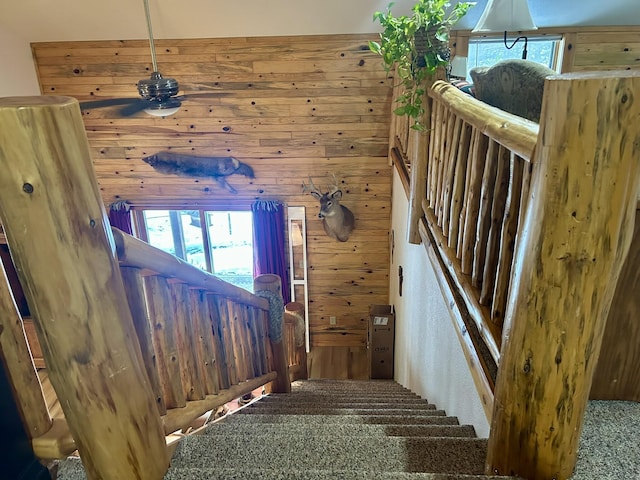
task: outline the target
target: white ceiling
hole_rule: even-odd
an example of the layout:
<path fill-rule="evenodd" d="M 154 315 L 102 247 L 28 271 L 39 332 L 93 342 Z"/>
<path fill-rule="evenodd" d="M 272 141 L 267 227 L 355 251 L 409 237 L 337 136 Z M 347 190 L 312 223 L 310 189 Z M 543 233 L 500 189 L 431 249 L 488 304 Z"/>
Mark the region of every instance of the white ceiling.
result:
<path fill-rule="evenodd" d="M 189 38 L 346 33 L 368 33 L 378 31 L 377 25 L 372 22 L 374 11 L 387 9 L 387 0 L 149 0 L 155 38 Z M 28 42 L 41 41 L 142 39 L 147 37 L 143 0 L 1 0 L 0 13 L 0 29 L 6 30 Z M 538 26 L 613 25 L 640 25 L 640 0 L 529 0 L 532 15 Z M 482 12 L 487 0 L 478 0 L 477 4 L 459 24 L 460 28 L 472 28 Z M 414 0 L 397 0 L 393 10 L 395 14 L 408 12 Z"/>

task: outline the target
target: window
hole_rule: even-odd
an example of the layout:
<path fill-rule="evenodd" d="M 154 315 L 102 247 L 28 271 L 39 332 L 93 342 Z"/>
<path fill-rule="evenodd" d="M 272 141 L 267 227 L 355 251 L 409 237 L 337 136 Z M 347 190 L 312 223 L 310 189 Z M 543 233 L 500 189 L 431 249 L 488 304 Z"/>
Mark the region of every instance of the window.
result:
<path fill-rule="evenodd" d="M 517 59 L 521 58 L 524 45 L 524 40 L 520 40 L 512 49 L 507 49 L 504 40 L 501 36 L 500 38 L 472 38 L 469 40 L 467 64 L 467 80 L 472 81 L 468 73 L 471 69 L 477 66 L 490 66 L 502 60 L 509 59 Z M 561 41 L 561 37 L 557 36 L 546 36 L 542 37 L 528 37 L 527 56 L 527 60 L 537 62 L 556 70 L 556 66 L 558 62 L 558 53 Z M 511 45 L 516 38 L 507 38 L 507 44 Z"/>
<path fill-rule="evenodd" d="M 136 215 L 136 225 L 139 237 L 145 240 L 150 244 L 166 252 L 170 253 L 203 270 L 211 272 L 223 280 L 253 292 L 253 260 L 252 215 L 251 211 L 160 210 L 137 210 Z"/>

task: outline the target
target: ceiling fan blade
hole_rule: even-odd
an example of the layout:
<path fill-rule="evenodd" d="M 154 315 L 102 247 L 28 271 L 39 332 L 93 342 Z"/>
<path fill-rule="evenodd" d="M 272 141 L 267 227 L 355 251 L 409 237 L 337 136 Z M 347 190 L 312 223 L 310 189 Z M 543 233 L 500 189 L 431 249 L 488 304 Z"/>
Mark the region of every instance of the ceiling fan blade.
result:
<path fill-rule="evenodd" d="M 226 96 L 230 95 L 226 92 L 215 92 L 211 91 L 213 92 L 208 92 L 188 93 L 175 97 L 182 100 L 186 100 L 194 98 L 217 98 Z"/>
<path fill-rule="evenodd" d="M 114 106 L 127 105 L 137 102 L 141 99 L 137 98 L 104 98 L 106 99 L 79 102 L 80 108 L 84 110 L 87 109 L 101 108 Z"/>
<path fill-rule="evenodd" d="M 126 117 L 132 116 L 140 112 L 149 106 L 150 101 L 143 99 L 138 98 L 140 99 L 135 99 L 135 102 L 124 106 L 123 108 L 119 109 L 119 115 Z"/>

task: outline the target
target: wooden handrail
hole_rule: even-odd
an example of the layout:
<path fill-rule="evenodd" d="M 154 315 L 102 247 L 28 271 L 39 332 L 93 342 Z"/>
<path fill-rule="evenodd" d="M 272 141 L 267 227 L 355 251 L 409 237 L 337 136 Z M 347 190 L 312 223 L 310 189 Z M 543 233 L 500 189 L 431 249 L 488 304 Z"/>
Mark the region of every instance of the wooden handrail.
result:
<path fill-rule="evenodd" d="M 528 161 L 532 159 L 535 146 L 537 141 L 539 126 L 535 123 L 486 104 L 461 91 L 449 83 L 438 80 L 428 92 L 428 96 L 448 106 L 447 107 L 456 117 L 461 119 L 517 155 Z"/>
<path fill-rule="evenodd" d="M 161 276 L 179 279 L 187 283 L 190 287 L 204 289 L 213 294 L 219 295 L 236 300 L 244 304 L 254 306 L 264 310 L 269 308 L 268 301 L 252 294 L 246 290 L 224 281 L 214 275 L 208 273 L 168 253 L 154 247 L 132 236 L 126 234 L 116 228 L 112 228 L 118 257 L 121 266 L 127 266 L 150 270 Z"/>

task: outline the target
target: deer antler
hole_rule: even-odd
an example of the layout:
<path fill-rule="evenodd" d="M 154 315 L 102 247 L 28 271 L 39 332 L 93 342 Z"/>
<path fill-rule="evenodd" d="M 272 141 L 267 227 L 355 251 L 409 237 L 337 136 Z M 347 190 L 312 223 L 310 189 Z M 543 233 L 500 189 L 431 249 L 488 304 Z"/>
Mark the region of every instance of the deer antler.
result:
<path fill-rule="evenodd" d="M 341 190 L 341 184 L 340 180 L 339 182 L 335 173 L 330 174 L 332 178 L 332 182 L 330 186 L 331 188 L 329 194 L 330 195 L 331 195 L 339 190 Z"/>
<path fill-rule="evenodd" d="M 318 193 L 316 194 L 322 195 L 322 193 L 314 184 L 311 176 L 308 176 L 310 185 L 302 184 L 303 189 L 303 193 L 309 192 L 310 193 Z"/>

